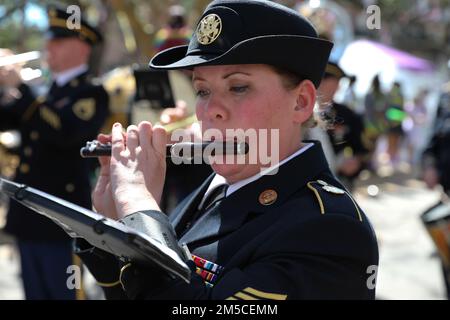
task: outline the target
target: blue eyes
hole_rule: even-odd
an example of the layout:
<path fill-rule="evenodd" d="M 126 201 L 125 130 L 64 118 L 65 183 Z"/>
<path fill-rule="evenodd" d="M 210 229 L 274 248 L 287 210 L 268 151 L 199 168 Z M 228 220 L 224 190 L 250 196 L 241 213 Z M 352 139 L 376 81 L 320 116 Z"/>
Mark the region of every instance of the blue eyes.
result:
<path fill-rule="evenodd" d="M 229 91 L 233 93 L 241 94 L 247 92 L 249 87 L 248 85 L 244 86 L 238 86 L 230 87 Z M 196 96 L 202 98 L 207 96 L 211 93 L 210 92 L 209 90 L 197 90 L 196 92 Z"/>
<path fill-rule="evenodd" d="M 230 91 L 237 93 L 243 93 L 247 91 L 248 90 L 248 86 L 240 86 L 238 87 L 232 87 L 231 86 Z"/>
<path fill-rule="evenodd" d="M 209 93 L 209 91 L 205 90 L 199 90 L 196 92 L 196 96 L 199 97 L 206 97 Z"/>

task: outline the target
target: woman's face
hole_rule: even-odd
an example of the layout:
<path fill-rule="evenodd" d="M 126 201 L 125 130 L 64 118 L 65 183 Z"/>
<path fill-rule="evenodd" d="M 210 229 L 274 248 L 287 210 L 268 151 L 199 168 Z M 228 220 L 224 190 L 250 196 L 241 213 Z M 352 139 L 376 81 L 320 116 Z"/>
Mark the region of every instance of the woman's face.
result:
<path fill-rule="evenodd" d="M 51 71 L 58 73 L 77 66 L 87 62 L 90 54 L 90 46 L 80 39 L 73 37 L 68 37 L 66 38 L 59 38 L 51 39 L 46 42 L 46 60 Z"/>
<path fill-rule="evenodd" d="M 204 133 L 209 129 L 216 129 L 221 132 L 224 140 L 230 140 L 235 137 L 227 135 L 226 129 L 254 129 L 257 134 L 265 133 L 261 129 L 267 129 L 266 140 L 266 150 L 275 150 L 278 154 L 279 161 L 285 158 L 297 150 L 301 146 L 300 123 L 295 115 L 299 98 L 297 89 L 289 90 L 284 87 L 280 76 L 268 65 L 244 65 L 204 66 L 194 68 L 193 77 L 193 84 L 197 95 L 196 114 L 199 121 L 201 121 L 204 139 L 208 140 Z M 215 172 L 225 177 L 230 184 L 254 175 L 263 167 L 267 167 L 275 163 L 265 164 L 258 155 L 256 163 L 248 164 L 225 163 L 223 164 L 213 163 L 212 167 Z M 270 134 L 272 129 L 278 130 L 279 137 L 272 146 Z M 258 139 L 258 147 L 250 142 L 250 148 L 261 148 L 262 141 Z M 223 162 L 227 158 L 223 157 Z"/>

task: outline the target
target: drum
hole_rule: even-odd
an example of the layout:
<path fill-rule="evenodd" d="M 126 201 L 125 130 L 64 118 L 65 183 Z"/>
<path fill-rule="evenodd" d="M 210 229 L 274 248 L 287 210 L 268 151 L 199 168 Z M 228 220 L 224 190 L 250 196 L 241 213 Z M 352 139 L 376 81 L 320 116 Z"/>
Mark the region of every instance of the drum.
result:
<path fill-rule="evenodd" d="M 449 270 L 450 268 L 450 202 L 440 202 L 429 209 L 422 214 L 421 218 L 427 230 L 435 244 L 439 254 L 446 269 Z"/>

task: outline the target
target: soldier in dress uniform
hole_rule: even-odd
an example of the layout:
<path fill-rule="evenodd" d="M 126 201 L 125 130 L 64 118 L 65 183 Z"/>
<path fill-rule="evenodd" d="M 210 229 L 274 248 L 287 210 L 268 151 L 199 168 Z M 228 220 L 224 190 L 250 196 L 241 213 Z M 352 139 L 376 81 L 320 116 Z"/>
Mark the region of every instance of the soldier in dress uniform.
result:
<path fill-rule="evenodd" d="M 101 85 L 93 83 L 89 76 L 88 61 L 92 46 L 101 41 L 101 36 L 96 29 L 81 19 L 80 28 L 69 29 L 66 24 L 69 14 L 61 8 L 49 7 L 48 11 L 49 21 L 46 44 L 48 65 L 53 75 L 53 82 L 46 96 L 36 96 L 31 87 L 22 82 L 17 71 L 13 68 L 3 69 L 0 78 L 0 83 L 14 93 L 14 98 L 0 106 L 0 126 L 4 129 L 19 129 L 21 134 L 20 164 L 16 173 L 15 181 L 37 188 L 87 208 L 91 208 L 89 172 L 89 163 L 80 158 L 79 150 L 86 142 L 96 137 L 108 114 L 108 95 Z M 11 200 L 7 218 L 6 231 L 14 235 L 17 239 L 21 257 L 22 275 L 26 299 L 75 299 L 76 291 L 67 287 L 67 267 L 74 264 L 70 238 L 53 222 Z"/>
<path fill-rule="evenodd" d="M 214 173 L 170 214 L 169 218 L 180 243 L 185 243 L 192 255 L 188 262 L 193 274 L 188 284 L 155 268 L 139 265 L 132 261 L 122 262 L 83 241 L 77 243 L 76 251 L 105 290 L 106 298 L 141 299 L 218 299 L 241 300 L 270 299 L 374 299 L 378 253 L 376 238 L 368 219 L 353 198 L 331 173 L 319 142 L 301 140 L 302 127 L 311 124 L 316 92 L 326 67 L 332 43 L 319 38 L 313 26 L 295 11 L 270 1 L 252 0 L 218 0 L 210 3 L 201 17 L 189 46 L 172 48 L 158 54 L 150 62 L 151 67 L 157 69 L 193 68 L 193 83 L 198 96 L 196 112 L 204 130 L 217 129 L 226 136 L 226 129 L 279 129 L 279 161 L 261 174 L 262 163 L 212 163 Z M 142 121 L 138 126 L 129 126 L 124 138 L 120 124 L 114 124 L 111 137 L 100 135 L 99 140 L 113 143 L 111 158 L 101 158 L 102 175 L 93 194 L 94 206 L 99 212 L 150 235 L 148 226 L 163 215 L 158 205 L 164 181 L 165 130 Z"/>
<path fill-rule="evenodd" d="M 330 61 L 327 65 L 324 77 L 319 88 L 319 93 L 322 98 L 324 103 L 329 103 L 331 108 L 329 113 L 333 121 L 331 128 L 327 132 L 335 154 L 335 172 L 347 188 L 352 189 L 354 180 L 363 168 L 367 159 L 368 151 L 364 144 L 363 138 L 364 126 L 362 117 L 346 105 L 335 102 L 334 97 L 339 87 L 340 80 L 344 77 L 348 77 L 338 64 Z"/>
<path fill-rule="evenodd" d="M 436 118 L 432 126 L 433 130 L 430 140 L 427 147 L 423 153 L 422 160 L 423 179 L 427 186 L 432 189 L 439 185 L 441 186 L 444 193 L 444 199 L 447 203 L 450 196 L 450 82 L 442 89 L 436 114 Z M 441 259 L 447 297 L 450 300 L 450 267 L 448 259 Z M 447 216 L 442 218 L 442 225 L 447 225 L 450 217 Z M 436 207 L 443 203 L 440 201 Z M 446 250 L 450 250 L 449 246 Z"/>

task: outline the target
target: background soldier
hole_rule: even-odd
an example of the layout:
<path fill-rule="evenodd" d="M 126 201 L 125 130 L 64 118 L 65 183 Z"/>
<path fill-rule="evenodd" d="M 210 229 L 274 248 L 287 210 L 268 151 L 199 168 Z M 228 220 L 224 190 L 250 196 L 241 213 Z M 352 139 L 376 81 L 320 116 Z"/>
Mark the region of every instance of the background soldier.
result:
<path fill-rule="evenodd" d="M 423 155 L 422 163 L 423 167 L 423 178 L 428 187 L 431 188 L 441 185 L 444 192 L 444 201 L 448 201 L 448 197 L 450 196 L 450 92 L 448 83 L 441 95 L 434 125 L 433 124 L 434 132 L 428 146 Z M 448 299 L 450 299 L 450 266 L 446 260 L 442 259 L 443 265 L 443 270 Z M 426 211 L 431 210 L 435 207 L 439 206 L 442 203 L 439 203 Z M 448 220 L 448 216 L 444 218 Z"/>
<path fill-rule="evenodd" d="M 352 188 L 353 181 L 363 168 L 366 156 L 368 152 L 363 143 L 362 137 L 364 129 L 363 121 L 360 116 L 346 105 L 334 102 L 334 97 L 339 87 L 340 79 L 346 76 L 343 70 L 335 63 L 329 62 L 323 79 L 319 88 L 319 93 L 322 97 L 325 103 L 331 103 L 330 115 L 334 119 L 332 128 L 327 132 L 335 154 L 335 169 L 338 176 L 348 188 Z"/>
<path fill-rule="evenodd" d="M 19 129 L 22 139 L 22 146 L 19 153 L 20 163 L 16 176 L 16 181 L 42 190 L 87 208 L 91 208 L 89 174 L 89 164 L 79 156 L 79 151 L 86 141 L 94 138 L 104 122 L 108 112 L 108 96 L 102 86 L 93 84 L 88 77 L 88 62 L 92 46 L 101 40 L 100 34 L 85 21 L 81 20 L 80 28 L 68 29 L 66 24 L 69 14 L 58 8 L 48 8 L 49 26 L 46 45 L 48 65 L 53 74 L 53 84 L 45 97 L 36 97 L 29 86 L 21 81 L 17 68 L 10 67 L 1 69 L 0 84 L 8 88 L 9 101 L 0 104 L 0 129 Z M 26 299 L 74 299 L 76 295 L 75 290 L 68 290 L 66 283 L 68 266 L 74 264 L 72 255 L 70 238 L 53 222 L 12 201 L 7 218 L 6 231 L 17 237 L 21 260 L 22 274 Z"/>

